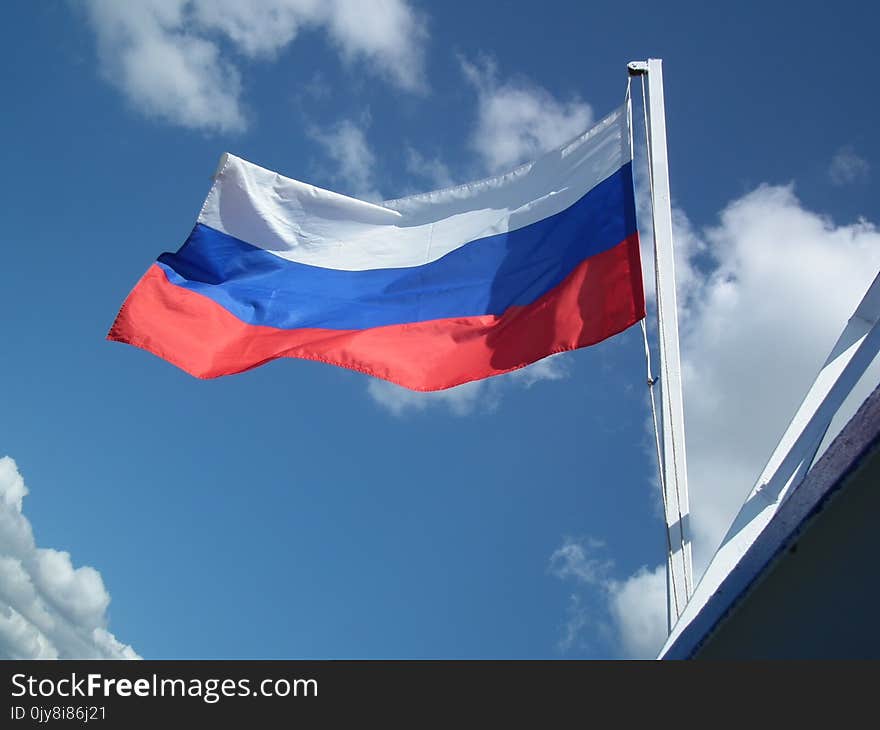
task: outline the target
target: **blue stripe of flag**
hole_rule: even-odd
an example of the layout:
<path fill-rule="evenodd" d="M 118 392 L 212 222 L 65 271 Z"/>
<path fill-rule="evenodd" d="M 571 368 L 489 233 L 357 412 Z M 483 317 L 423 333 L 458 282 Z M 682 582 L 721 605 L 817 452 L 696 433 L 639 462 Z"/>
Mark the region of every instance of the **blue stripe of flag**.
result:
<path fill-rule="evenodd" d="M 521 228 L 472 241 L 435 261 L 416 267 L 357 271 L 335 270 L 293 262 L 198 223 L 181 249 L 176 254 L 164 253 L 158 259 L 170 282 L 209 297 L 246 323 L 289 329 L 302 328 L 359 329 L 446 318 L 501 314 L 513 305 L 528 305 L 561 283 L 580 262 L 617 245 L 637 231 L 631 169 L 629 162 L 564 211 Z"/>

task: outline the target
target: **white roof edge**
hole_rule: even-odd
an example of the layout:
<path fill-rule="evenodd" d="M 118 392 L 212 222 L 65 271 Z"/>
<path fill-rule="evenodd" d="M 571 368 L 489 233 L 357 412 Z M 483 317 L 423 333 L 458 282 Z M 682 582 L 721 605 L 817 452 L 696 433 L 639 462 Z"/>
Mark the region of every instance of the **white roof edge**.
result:
<path fill-rule="evenodd" d="M 760 492 L 751 494 L 737 517 L 726 541 L 718 551 L 705 572 L 691 600 L 661 650 L 658 659 L 690 659 L 767 572 L 774 562 L 799 536 L 827 505 L 830 498 L 839 492 L 849 476 L 880 444 L 880 385 L 865 401 L 800 484 L 783 502 L 770 504 L 761 497 Z"/>

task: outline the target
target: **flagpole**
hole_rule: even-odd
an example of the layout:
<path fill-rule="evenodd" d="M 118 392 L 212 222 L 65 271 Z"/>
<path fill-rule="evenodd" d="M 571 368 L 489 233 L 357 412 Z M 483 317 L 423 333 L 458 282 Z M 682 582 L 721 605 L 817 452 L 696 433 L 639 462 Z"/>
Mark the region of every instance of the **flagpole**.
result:
<path fill-rule="evenodd" d="M 648 123 L 647 139 L 652 201 L 658 337 L 660 357 L 662 446 L 662 484 L 670 549 L 667 562 L 670 619 L 679 617 L 693 591 L 693 579 L 682 389 L 670 191 L 668 168 L 662 62 L 659 58 L 628 63 L 629 76 L 641 76 L 644 84 L 647 78 L 648 98 L 646 112 Z"/>

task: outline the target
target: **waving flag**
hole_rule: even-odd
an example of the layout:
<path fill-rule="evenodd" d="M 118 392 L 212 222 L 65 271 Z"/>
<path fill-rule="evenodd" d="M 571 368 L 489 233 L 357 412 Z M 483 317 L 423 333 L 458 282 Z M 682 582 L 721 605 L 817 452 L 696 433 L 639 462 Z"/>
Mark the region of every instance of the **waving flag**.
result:
<path fill-rule="evenodd" d="M 142 347 L 197 377 L 208 378 L 240 372 L 280 357 L 305 358 L 354 369 L 417 390 L 437 390 L 514 370 L 554 353 L 591 345 L 622 331 L 645 316 L 633 190 L 628 108 L 624 105 L 575 140 L 507 174 L 438 191 L 373 204 L 287 178 L 231 155 L 226 154 L 193 230 L 178 253 L 163 253 L 127 297 L 107 338 Z"/>

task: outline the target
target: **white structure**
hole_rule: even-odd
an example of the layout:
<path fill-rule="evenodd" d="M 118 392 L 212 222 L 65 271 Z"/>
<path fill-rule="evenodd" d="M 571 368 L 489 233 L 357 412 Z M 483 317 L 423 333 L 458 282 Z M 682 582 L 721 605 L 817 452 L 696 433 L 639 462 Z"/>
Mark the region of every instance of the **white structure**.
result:
<path fill-rule="evenodd" d="M 876 389 L 813 466 L 813 461 L 833 417 L 880 350 L 880 279 L 878 275 L 847 325 L 701 579 L 660 654 L 660 658 L 829 658 L 880 657 L 880 635 L 876 630 L 877 605 L 880 594 L 877 572 L 875 527 L 880 504 L 880 388 Z"/>
<path fill-rule="evenodd" d="M 662 69 L 659 58 L 629 63 L 629 75 L 641 77 L 647 93 L 645 112 L 653 219 L 658 331 L 662 395 L 658 450 L 667 535 L 667 575 L 670 634 L 659 658 L 723 657 L 880 656 L 880 640 L 873 624 L 880 591 L 877 580 L 860 576 L 877 576 L 873 531 L 874 515 L 880 513 L 880 488 L 873 488 L 880 477 L 880 387 L 871 395 L 814 467 L 813 462 L 834 417 L 880 350 L 880 274 L 874 281 L 845 328 L 697 586 L 692 575 L 687 476 Z M 832 625 L 827 616 L 838 615 L 841 601 L 849 614 Z"/>
<path fill-rule="evenodd" d="M 662 492 L 667 534 L 667 575 L 669 624 L 680 617 L 693 591 L 692 551 L 689 524 L 689 506 L 679 341 L 670 191 L 666 142 L 666 132 L 662 64 L 660 59 L 628 63 L 629 74 L 647 80 L 646 127 L 652 208 L 658 332 L 660 364 L 662 447 L 658 444 Z"/>

